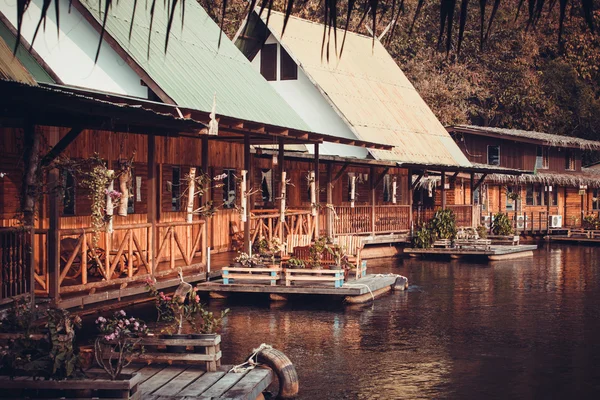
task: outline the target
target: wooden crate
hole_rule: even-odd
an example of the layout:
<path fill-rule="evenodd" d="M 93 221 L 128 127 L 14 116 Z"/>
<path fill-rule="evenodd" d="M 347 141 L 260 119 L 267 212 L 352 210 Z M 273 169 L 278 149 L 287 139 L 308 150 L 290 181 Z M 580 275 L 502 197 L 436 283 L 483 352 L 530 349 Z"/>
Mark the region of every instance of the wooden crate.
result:
<path fill-rule="evenodd" d="M 35 380 L 31 377 L 17 377 L 13 379 L 7 376 L 0 376 L 0 398 L 7 399 L 39 398 L 50 399 L 76 398 L 81 399 L 127 399 L 136 400 L 141 399 L 141 391 L 138 389 L 143 377 L 139 374 L 123 374 L 121 379 L 112 380 L 105 374 L 86 373 L 87 377 L 82 379 L 70 379 L 58 381 L 52 380 Z"/>
<path fill-rule="evenodd" d="M 264 268 L 246 267 L 224 267 L 222 270 L 223 284 L 230 284 L 230 281 L 235 279 L 244 280 L 270 280 L 270 283 L 273 287 L 281 277 L 282 267 L 273 267 Z"/>
<path fill-rule="evenodd" d="M 136 354 L 132 359 L 138 361 L 149 363 L 181 362 L 197 364 L 205 367 L 206 371 L 213 372 L 217 370 L 221 365 L 222 352 L 220 348 L 221 336 L 217 334 L 207 334 L 205 338 L 166 339 L 159 337 L 151 337 L 143 338 L 138 345 L 144 347 L 144 352 L 140 354 Z M 168 351 L 166 346 L 186 346 L 186 352 L 181 353 Z M 103 355 L 104 359 L 110 357 L 111 353 L 108 352 Z M 113 357 L 117 354 L 112 353 Z"/>
<path fill-rule="evenodd" d="M 286 286 L 290 286 L 294 282 L 316 282 L 320 283 L 325 282 L 333 282 L 335 287 L 338 288 L 342 287 L 344 280 L 344 270 L 340 269 L 335 270 L 325 269 L 292 269 L 286 268 L 284 270 Z"/>

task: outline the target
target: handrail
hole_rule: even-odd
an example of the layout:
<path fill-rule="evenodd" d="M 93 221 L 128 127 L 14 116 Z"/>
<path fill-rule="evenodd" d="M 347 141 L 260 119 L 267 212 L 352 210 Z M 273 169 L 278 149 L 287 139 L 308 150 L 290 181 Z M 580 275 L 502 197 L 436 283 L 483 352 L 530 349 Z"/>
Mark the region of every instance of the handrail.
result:
<path fill-rule="evenodd" d="M 94 228 L 90 227 L 86 227 L 84 228 L 75 228 L 59 229 L 58 232 L 62 235 L 66 235 L 87 234 L 95 232 Z M 149 223 L 140 223 L 138 224 L 133 224 L 117 225 L 113 226 L 113 231 L 122 230 L 146 228 L 153 226 Z"/>
<path fill-rule="evenodd" d="M 206 223 L 206 221 L 204 220 L 194 220 L 190 222 L 183 221 L 165 222 L 156 224 L 157 227 L 170 227 L 185 226 L 198 225 L 202 225 Z"/>

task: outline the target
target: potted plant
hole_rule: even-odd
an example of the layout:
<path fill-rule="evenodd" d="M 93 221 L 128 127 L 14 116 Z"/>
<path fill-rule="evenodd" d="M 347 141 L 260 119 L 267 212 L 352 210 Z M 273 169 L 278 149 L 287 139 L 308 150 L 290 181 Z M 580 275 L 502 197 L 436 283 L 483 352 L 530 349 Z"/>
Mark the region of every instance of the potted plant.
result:
<path fill-rule="evenodd" d="M 193 339 L 206 339 L 215 340 L 224 322 L 225 317 L 229 314 L 230 310 L 229 308 L 223 310 L 217 317 L 213 312 L 206 310 L 204 306 L 200 301 L 199 297 L 194 290 L 190 295 L 190 299 L 187 310 L 186 319 L 192 328 L 193 332 L 190 336 Z M 203 345 L 199 347 L 195 347 L 195 352 L 203 352 L 205 348 Z"/>
<path fill-rule="evenodd" d="M 500 212 L 495 214 L 493 218 L 492 227 L 492 233 L 495 235 L 504 236 L 513 235 L 513 230 L 511 221 L 507 214 Z"/>
<path fill-rule="evenodd" d="M 239 252 L 237 257 L 234 260 L 234 262 L 239 264 L 241 267 L 245 267 L 248 268 L 257 266 L 262 265 L 262 261 L 260 257 L 256 255 L 255 254 L 251 256 L 246 253 L 242 252 Z"/>
<path fill-rule="evenodd" d="M 142 338 L 148 335 L 148 328 L 142 320 L 131 317 L 128 318 L 125 310 L 115 311 L 112 317 L 107 318 L 99 317 L 96 322 L 100 335 L 96 340 L 94 345 L 96 361 L 113 380 L 119 376 L 124 368 L 130 364 L 135 354 L 143 352 L 143 347 L 138 346 Z"/>
<path fill-rule="evenodd" d="M 287 262 L 288 267 L 292 269 L 302 269 L 306 267 L 305 263 L 303 260 L 293 257 L 291 257 Z"/>

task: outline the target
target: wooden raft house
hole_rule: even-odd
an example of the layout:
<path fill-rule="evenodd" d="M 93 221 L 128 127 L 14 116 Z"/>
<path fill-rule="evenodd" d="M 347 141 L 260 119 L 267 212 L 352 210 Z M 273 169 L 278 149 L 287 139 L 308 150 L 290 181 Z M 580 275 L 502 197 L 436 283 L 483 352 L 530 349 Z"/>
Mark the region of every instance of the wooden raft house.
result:
<path fill-rule="evenodd" d="M 472 163 L 486 164 L 490 167 L 511 168 L 523 170 L 533 170 L 534 174 L 525 174 L 518 176 L 507 175 L 500 172 L 487 174 L 484 182 L 475 193 L 476 203 L 481 210 L 481 222 L 488 227 L 494 213 L 501 212 L 508 214 L 512 221 L 514 230 L 522 234 L 558 235 L 570 238 L 573 232 L 575 237 L 591 236 L 591 233 L 581 231 L 585 224 L 585 216 L 599 217 L 600 207 L 600 175 L 597 169 L 582 167 L 583 151 L 600 151 L 600 142 L 565 136 L 538 132 L 475 126 L 454 126 L 447 128 L 454 139 Z M 594 230 L 589 228 L 582 231 Z"/>

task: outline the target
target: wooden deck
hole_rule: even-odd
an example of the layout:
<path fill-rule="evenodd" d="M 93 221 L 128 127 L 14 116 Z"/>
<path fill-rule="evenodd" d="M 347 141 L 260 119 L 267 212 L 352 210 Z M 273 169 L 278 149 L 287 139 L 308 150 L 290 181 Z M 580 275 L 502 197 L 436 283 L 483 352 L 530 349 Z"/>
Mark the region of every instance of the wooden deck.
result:
<path fill-rule="evenodd" d="M 573 236 L 569 237 L 565 235 L 552 235 L 548 236 L 548 240 L 552 242 L 564 242 L 575 243 L 596 244 L 600 244 L 600 237 L 596 237 L 590 238 L 583 236 Z"/>
<path fill-rule="evenodd" d="M 255 400 L 269 385 L 273 380 L 273 371 L 268 368 L 257 368 L 241 373 L 227 372 L 232 366 L 224 366 L 215 372 L 207 372 L 197 366 L 189 365 L 133 364 L 124 369 L 124 373 L 138 373 L 142 376 L 140 387 L 142 399 L 147 400 L 221 399 L 242 399 Z M 102 371 L 96 368 L 89 371 Z"/>
<path fill-rule="evenodd" d="M 284 284 L 272 286 L 269 280 L 265 279 L 264 282 L 239 280 L 231 284 L 224 284 L 222 279 L 208 282 L 202 283 L 197 286 L 199 292 L 243 293 L 260 293 L 286 295 L 290 294 L 295 295 L 314 295 L 345 296 L 358 296 L 374 292 L 383 288 L 388 287 L 394 284 L 396 280 L 396 276 L 388 276 L 368 275 L 360 279 L 347 281 L 341 287 L 335 288 L 331 283 L 319 283 L 315 282 L 305 283 L 296 282 L 291 287 Z"/>
<path fill-rule="evenodd" d="M 466 247 L 460 248 L 429 248 L 425 249 L 417 248 L 408 248 L 404 249 L 404 253 L 413 256 L 419 256 L 446 255 L 455 258 L 459 258 L 463 256 L 475 256 L 486 257 L 490 260 L 498 260 L 515 258 L 531 256 L 533 251 L 537 249 L 537 245 L 519 245 L 515 246 L 493 245 L 488 248 L 479 248 L 475 247 L 471 248 Z"/>

